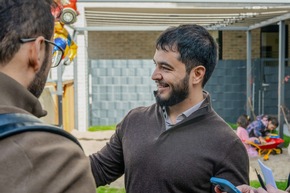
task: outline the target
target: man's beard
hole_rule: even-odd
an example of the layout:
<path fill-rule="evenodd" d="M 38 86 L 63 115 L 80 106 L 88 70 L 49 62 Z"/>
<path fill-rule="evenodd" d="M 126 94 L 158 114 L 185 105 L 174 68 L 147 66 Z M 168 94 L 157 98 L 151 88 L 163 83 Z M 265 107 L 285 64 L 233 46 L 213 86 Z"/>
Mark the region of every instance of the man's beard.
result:
<path fill-rule="evenodd" d="M 34 79 L 30 84 L 28 88 L 28 89 L 35 97 L 39 98 L 45 86 L 47 78 L 46 69 L 48 66 L 48 55 L 46 52 L 45 57 L 40 70 L 37 73 Z"/>
<path fill-rule="evenodd" d="M 179 84 L 171 85 L 172 90 L 168 99 L 161 98 L 161 97 L 157 90 L 155 93 L 156 102 L 161 106 L 172 106 L 177 104 L 183 101 L 188 97 L 189 93 L 189 86 L 188 88 L 189 81 L 189 77 L 190 76 L 186 75 L 183 80 L 181 80 Z"/>

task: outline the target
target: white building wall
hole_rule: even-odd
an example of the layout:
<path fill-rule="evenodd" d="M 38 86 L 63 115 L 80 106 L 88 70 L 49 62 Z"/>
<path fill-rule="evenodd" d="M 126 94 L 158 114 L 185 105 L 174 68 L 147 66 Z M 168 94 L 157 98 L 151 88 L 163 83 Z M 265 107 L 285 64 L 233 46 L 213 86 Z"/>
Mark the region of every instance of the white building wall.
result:
<path fill-rule="evenodd" d="M 86 32 L 77 32 L 76 38 L 76 42 L 78 46 L 78 49 L 75 63 L 74 67 L 75 97 L 75 121 L 76 129 L 80 131 L 86 131 L 88 127 L 88 72 L 87 68 L 88 64 L 87 58 L 87 47 Z M 77 19 L 76 26 L 85 26 L 84 10 L 84 6 L 81 4 L 77 4 L 78 7 L 77 7 L 80 14 Z"/>

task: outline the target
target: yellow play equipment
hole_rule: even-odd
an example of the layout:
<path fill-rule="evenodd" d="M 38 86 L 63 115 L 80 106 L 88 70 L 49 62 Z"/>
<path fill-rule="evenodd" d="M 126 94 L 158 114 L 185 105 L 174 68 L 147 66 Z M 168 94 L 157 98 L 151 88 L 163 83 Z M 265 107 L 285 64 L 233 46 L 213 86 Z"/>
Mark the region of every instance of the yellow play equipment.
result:
<path fill-rule="evenodd" d="M 278 137 L 273 135 L 274 136 L 270 136 L 266 137 L 266 144 L 257 144 L 253 142 L 248 143 L 257 149 L 259 156 L 265 155 L 263 157 L 263 159 L 265 161 L 269 159 L 269 155 L 272 153 L 277 154 L 282 154 L 283 152 L 281 147 L 279 147 L 277 146 L 284 142 L 284 140 Z"/>
<path fill-rule="evenodd" d="M 66 28 L 64 28 L 64 24 L 56 20 L 55 25 L 54 42 L 64 50 L 64 54 L 62 60 L 63 58 L 63 63 L 64 65 L 68 65 L 72 62 L 75 57 L 77 53 L 77 48 L 78 48 L 76 44 L 72 39 Z M 57 52 L 54 52 L 54 57 L 59 57 L 59 56 Z"/>

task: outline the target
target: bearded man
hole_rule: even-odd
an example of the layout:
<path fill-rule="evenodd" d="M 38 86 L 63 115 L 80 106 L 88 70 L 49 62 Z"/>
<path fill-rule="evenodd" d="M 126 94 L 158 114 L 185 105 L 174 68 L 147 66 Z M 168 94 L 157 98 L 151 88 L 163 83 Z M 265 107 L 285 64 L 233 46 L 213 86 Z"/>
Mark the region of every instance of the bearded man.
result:
<path fill-rule="evenodd" d="M 218 53 L 215 41 L 206 29 L 200 26 L 191 24 L 168 28 L 157 38 L 155 54 L 153 58 L 155 69 L 151 77 L 156 83 L 158 89 L 154 92 L 156 99 L 156 103 L 148 107 L 139 107 L 131 110 L 117 126 L 116 131 L 107 144 L 97 153 L 90 155 L 93 173 L 97 186 L 109 184 L 125 173 L 125 187 L 127 193 L 205 193 L 214 192 L 214 188 L 209 181 L 212 176 L 228 179 L 235 185 L 249 184 L 249 162 L 246 150 L 239 138 L 229 126 L 212 108 L 209 93 L 203 89 L 210 77 L 216 65 Z"/>
<path fill-rule="evenodd" d="M 0 150 L 1 154 L 0 159 L 0 193 L 73 193 L 77 192 L 86 193 L 96 193 L 96 187 L 89 164 L 89 160 L 76 142 L 73 142 L 74 138 L 64 131 L 59 128 L 55 128 L 44 124 L 38 118 L 46 115 L 46 111 L 43 110 L 38 98 L 41 94 L 45 85 L 50 68 L 59 65 L 61 57 L 52 61 L 53 50 L 63 55 L 63 50 L 53 42 L 54 20 L 51 10 L 53 4 L 53 0 L 0 0 L 0 89 Z"/>

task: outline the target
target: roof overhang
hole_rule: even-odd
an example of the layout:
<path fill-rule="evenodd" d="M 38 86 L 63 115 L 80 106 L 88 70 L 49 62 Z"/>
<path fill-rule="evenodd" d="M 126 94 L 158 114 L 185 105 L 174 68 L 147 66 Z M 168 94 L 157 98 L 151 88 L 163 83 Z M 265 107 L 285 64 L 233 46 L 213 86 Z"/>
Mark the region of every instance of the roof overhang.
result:
<path fill-rule="evenodd" d="M 191 23 L 202 25 L 209 30 L 250 30 L 276 23 L 282 20 L 286 20 L 290 19 L 290 0 L 253 0 L 249 1 L 241 0 L 208 0 L 204 1 L 198 0 L 146 0 L 141 1 L 135 0 L 129 0 L 125 1 L 117 0 L 110 1 L 88 0 L 78 0 L 78 7 L 81 7 L 84 20 L 83 24 L 77 23 L 72 27 L 79 31 L 161 31 L 170 26 L 175 26 L 180 24 Z"/>

